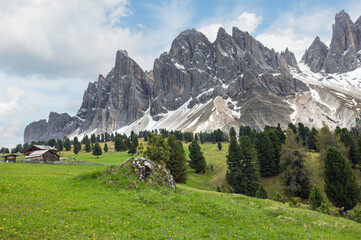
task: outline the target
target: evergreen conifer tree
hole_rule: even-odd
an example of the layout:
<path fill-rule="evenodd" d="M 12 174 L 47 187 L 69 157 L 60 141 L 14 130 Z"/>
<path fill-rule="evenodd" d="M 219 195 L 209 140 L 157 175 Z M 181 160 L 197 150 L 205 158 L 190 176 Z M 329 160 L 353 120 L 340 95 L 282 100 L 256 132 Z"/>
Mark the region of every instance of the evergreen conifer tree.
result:
<path fill-rule="evenodd" d="M 104 145 L 104 152 L 108 152 L 108 146 L 106 142 Z"/>
<path fill-rule="evenodd" d="M 329 200 L 331 201 L 333 205 L 339 208 L 344 208 L 344 211 L 350 210 L 356 206 L 359 196 L 359 189 L 354 175 L 350 166 L 344 157 L 337 149 L 333 147 L 329 147 L 327 150 L 325 160 L 325 169 L 324 173 L 325 179 L 325 191 Z"/>
<path fill-rule="evenodd" d="M 275 151 L 272 143 L 268 136 L 263 132 L 262 132 L 257 135 L 256 141 L 256 145 L 259 164 L 259 169 L 261 177 L 262 176 L 270 176 L 277 173 L 278 171 L 279 170 L 275 169 L 276 164 L 275 155 Z"/>
<path fill-rule="evenodd" d="M 320 159 L 325 159 L 326 152 L 329 146 L 330 147 L 334 147 L 339 151 L 340 151 L 342 155 L 346 157 L 348 156 L 348 152 L 344 145 L 341 141 L 339 135 L 334 132 L 331 132 L 331 131 L 328 126 L 324 124 L 324 125 L 320 130 L 316 138 L 316 146 L 318 151 L 320 151 Z"/>
<path fill-rule="evenodd" d="M 136 153 L 136 148 L 133 142 L 132 143 L 131 141 L 130 146 L 128 150 L 128 154 L 132 154 L 132 155 Z"/>
<path fill-rule="evenodd" d="M 64 145 L 64 146 L 66 150 L 66 151 L 70 151 L 71 149 L 71 143 L 69 138 L 65 138 Z"/>
<path fill-rule="evenodd" d="M 102 156 L 102 150 L 98 142 L 96 142 L 93 149 L 92 155 L 98 156 L 97 157 L 98 159 L 101 154 Z"/>
<path fill-rule="evenodd" d="M 237 175 L 237 182 L 236 186 L 233 190 L 237 193 L 245 194 L 245 195 L 254 197 L 259 187 L 259 181 L 257 169 L 256 164 L 257 166 L 257 154 L 255 148 L 251 142 L 248 136 L 242 136 L 240 139 L 240 145 L 241 155 L 243 158 L 240 165 L 240 171 Z"/>
<path fill-rule="evenodd" d="M 303 149 L 301 142 L 297 142 L 295 135 L 291 129 L 289 128 L 286 133 L 287 133 L 287 138 L 281 152 L 281 161 L 282 167 L 285 171 L 285 176 L 284 174 L 286 188 L 289 193 L 296 196 L 303 198 L 308 198 L 311 190 L 311 186 L 309 177 L 309 173 L 305 167 L 304 163 L 306 156 Z"/>
<path fill-rule="evenodd" d="M 262 184 L 260 184 L 256 193 L 256 197 L 262 199 L 267 199 L 268 197 L 267 191 L 265 190 Z"/>
<path fill-rule="evenodd" d="M 131 134 L 131 141 L 133 144 L 135 149 L 136 148 L 139 146 L 138 135 L 133 132 L 135 131 L 132 131 Z"/>
<path fill-rule="evenodd" d="M 167 162 L 169 158 L 169 147 L 167 143 L 164 139 L 162 135 L 157 136 L 155 133 L 152 133 L 149 142 L 148 140 L 148 145 L 146 149 L 143 154 L 146 158 L 147 157 L 152 160 L 158 162 Z"/>
<path fill-rule="evenodd" d="M 60 139 L 58 139 L 57 142 L 56 147 L 58 150 L 59 151 L 63 151 L 63 141 Z M 26 147 L 25 151 L 27 149 Z"/>
<path fill-rule="evenodd" d="M 316 140 L 318 133 L 318 131 L 314 128 L 312 128 L 307 138 L 307 144 L 309 151 L 314 150 L 316 151 L 317 150 L 316 145 Z"/>
<path fill-rule="evenodd" d="M 193 169 L 194 169 L 196 173 L 205 173 L 206 167 L 206 162 L 200 147 L 197 141 L 193 140 L 191 144 L 190 144 L 188 148 L 190 153 L 189 154 L 190 161 L 189 162 L 189 166 Z"/>
<path fill-rule="evenodd" d="M 230 138 L 235 137 L 236 139 L 236 132 L 234 128 L 232 126 L 230 129 L 229 136 Z"/>
<path fill-rule="evenodd" d="M 174 135 L 170 135 L 167 140 L 170 152 L 168 161 L 166 162 L 166 166 L 170 171 L 176 182 L 177 183 L 186 183 L 187 177 L 187 161 L 185 155 L 184 149 L 182 144 Z"/>
<path fill-rule="evenodd" d="M 322 203 L 325 203 L 325 201 L 321 192 L 320 188 L 319 188 L 316 186 L 314 186 L 309 196 L 309 201 L 311 208 L 311 209 L 315 210 L 320 207 Z"/>
<path fill-rule="evenodd" d="M 223 148 L 222 147 L 221 141 L 220 143 L 219 141 L 217 146 L 219 151 Z"/>
<path fill-rule="evenodd" d="M 56 143 L 56 140 L 55 139 L 51 139 L 48 141 L 48 145 L 54 147 L 55 147 Z"/>
<path fill-rule="evenodd" d="M 115 151 L 116 151 L 118 152 L 123 150 L 122 147 L 122 141 L 123 141 L 121 137 L 120 136 L 116 136 L 114 140 L 114 145 Z"/>
<path fill-rule="evenodd" d="M 241 169 L 241 161 L 243 157 L 239 146 L 235 137 L 231 137 L 229 146 L 228 150 L 227 161 L 228 170 L 226 174 L 226 178 L 227 182 L 233 189 L 236 188 L 237 182 L 237 176 L 239 173 Z"/>
<path fill-rule="evenodd" d="M 86 141 L 84 150 L 89 153 L 90 151 L 91 153 L 92 147 L 91 149 L 90 141 Z"/>
<path fill-rule="evenodd" d="M 81 144 L 79 142 L 77 137 L 74 137 L 73 143 L 74 147 L 73 150 L 74 154 L 78 154 L 80 152 L 81 148 Z"/>
<path fill-rule="evenodd" d="M 273 128 L 267 132 L 267 135 L 271 141 L 274 152 L 274 157 L 270 165 L 272 173 L 275 174 L 280 172 L 280 165 L 279 167 L 280 159 L 280 154 L 282 145 L 281 142 L 276 133 L 277 130 L 276 130 Z"/>

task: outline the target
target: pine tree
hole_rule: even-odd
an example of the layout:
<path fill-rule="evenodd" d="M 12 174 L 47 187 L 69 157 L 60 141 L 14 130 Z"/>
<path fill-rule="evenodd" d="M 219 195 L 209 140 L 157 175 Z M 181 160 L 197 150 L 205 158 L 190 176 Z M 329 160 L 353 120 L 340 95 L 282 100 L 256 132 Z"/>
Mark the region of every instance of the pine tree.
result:
<path fill-rule="evenodd" d="M 219 141 L 217 146 L 219 151 L 223 148 L 222 147 L 221 141 L 220 143 Z"/>
<path fill-rule="evenodd" d="M 320 159 L 325 159 L 326 152 L 329 146 L 330 147 L 334 147 L 339 151 L 340 151 L 342 155 L 346 157 L 348 156 L 348 152 L 344 145 L 340 140 L 340 137 L 335 132 L 331 132 L 328 126 L 324 124 L 323 128 L 320 129 L 319 133 L 316 138 L 316 146 L 318 151 L 320 151 Z"/>
<path fill-rule="evenodd" d="M 55 147 L 56 143 L 56 140 L 55 139 L 51 139 L 48 141 L 48 145 L 54 147 Z"/>
<path fill-rule="evenodd" d="M 92 155 L 98 156 L 97 157 L 98 159 L 101 154 L 102 156 L 102 150 L 98 142 L 96 142 L 93 149 Z"/>
<path fill-rule="evenodd" d="M 359 196 L 359 191 L 355 177 L 350 166 L 343 155 L 334 147 L 329 147 L 327 150 L 325 160 L 325 168 L 324 172 L 325 180 L 325 191 L 329 200 L 331 201 L 333 205 L 339 208 L 344 208 L 344 211 L 350 210 L 356 206 Z"/>
<path fill-rule="evenodd" d="M 131 154 L 132 155 L 136 153 L 136 148 L 133 142 L 131 142 L 130 145 L 128 152 L 128 154 Z"/>
<path fill-rule="evenodd" d="M 114 145 L 115 151 L 120 152 L 118 151 L 122 151 L 122 141 L 123 141 L 121 137 L 120 136 L 116 136 L 118 137 L 115 137 L 114 141 Z"/>
<path fill-rule="evenodd" d="M 270 129 L 267 133 L 267 135 L 271 141 L 274 152 L 274 157 L 271 163 L 271 170 L 273 174 L 279 173 L 280 171 L 280 165 L 279 167 L 280 159 L 280 154 L 282 145 L 281 142 L 276 133 L 277 130 L 273 129 Z"/>
<path fill-rule="evenodd" d="M 285 171 L 284 176 L 286 188 L 289 193 L 295 196 L 303 198 L 307 198 L 309 195 L 311 190 L 311 186 L 309 177 L 309 173 L 305 167 L 304 163 L 306 156 L 302 147 L 302 143 L 297 142 L 295 135 L 291 129 L 289 128 L 286 133 L 287 134 L 287 138 L 281 152 L 281 161 L 282 167 Z"/>
<path fill-rule="evenodd" d="M 318 131 L 314 128 L 312 128 L 307 138 L 307 144 L 309 151 L 314 150 L 316 151 L 317 149 L 316 144 L 316 140 L 318 135 Z"/>
<path fill-rule="evenodd" d="M 238 183 L 236 178 L 239 173 L 241 169 L 241 161 L 243 157 L 239 146 L 235 137 L 231 137 L 229 146 L 228 150 L 227 161 L 228 170 L 226 174 L 226 178 L 227 182 L 232 188 L 236 188 L 237 183 Z"/>
<path fill-rule="evenodd" d="M 267 191 L 265 190 L 262 184 L 260 184 L 256 193 L 256 197 L 262 199 L 267 199 L 268 197 Z"/>
<path fill-rule="evenodd" d="M 56 145 L 56 149 L 57 147 L 58 151 L 63 151 L 63 141 L 60 139 L 58 139 Z M 26 148 L 27 150 L 27 147 Z"/>
<path fill-rule="evenodd" d="M 170 152 L 169 159 L 166 163 L 166 166 L 170 171 L 176 182 L 177 183 L 186 183 L 187 177 L 187 161 L 185 155 L 184 149 L 182 144 L 174 135 L 170 135 L 168 138 L 168 145 L 170 149 Z"/>
<path fill-rule="evenodd" d="M 315 210 L 320 207 L 321 207 L 322 203 L 325 203 L 325 201 L 321 192 L 320 188 L 319 188 L 316 186 L 314 186 L 309 196 L 309 201 L 311 208 L 311 209 Z"/>
<path fill-rule="evenodd" d="M 234 128 L 232 127 L 231 127 L 229 132 L 229 136 L 230 138 L 235 137 L 236 139 L 236 132 Z"/>
<path fill-rule="evenodd" d="M 256 145 L 258 157 L 260 171 L 260 175 L 263 176 L 270 176 L 278 172 L 279 171 L 275 169 L 276 164 L 275 163 L 275 152 L 271 141 L 267 135 L 263 132 L 262 132 L 257 135 L 256 141 Z"/>
<path fill-rule="evenodd" d="M 136 148 L 139 146 L 138 135 L 133 132 L 135 131 L 132 131 L 131 134 L 131 141 L 133 144 L 135 149 Z"/>
<path fill-rule="evenodd" d="M 167 143 L 164 139 L 162 135 L 157 136 L 155 133 L 152 133 L 149 142 L 148 140 L 148 145 L 146 149 L 143 154 L 146 158 L 147 157 L 153 161 L 160 162 L 167 162 L 169 158 L 170 150 L 169 152 L 169 147 Z"/>
<path fill-rule="evenodd" d="M 108 147 L 106 142 L 104 145 L 104 152 L 108 152 Z"/>
<path fill-rule="evenodd" d="M 73 150 L 74 154 L 76 154 L 77 155 L 80 151 L 82 149 L 79 149 L 79 145 L 77 143 L 75 146 L 74 144 Z"/>
<path fill-rule="evenodd" d="M 206 162 L 200 147 L 197 141 L 193 140 L 191 144 L 190 144 L 188 148 L 190 153 L 189 156 L 190 159 L 189 164 L 190 167 L 195 170 L 196 173 L 205 173 L 206 167 Z"/>
<path fill-rule="evenodd" d="M 91 153 L 92 147 L 91 149 L 90 141 L 88 141 L 85 143 L 85 147 L 84 150 L 89 153 L 90 151 Z"/>
<path fill-rule="evenodd" d="M 75 137 L 74 138 L 73 142 L 74 148 L 73 150 L 75 154 L 78 154 L 80 152 L 81 148 L 81 144 L 78 139 L 79 138 Z"/>
<path fill-rule="evenodd" d="M 236 184 L 237 188 L 234 188 L 234 192 L 243 194 L 254 197 L 259 187 L 259 181 L 257 169 L 256 164 L 257 166 L 257 154 L 255 149 L 248 136 L 242 136 L 240 139 L 240 143 L 241 155 L 243 158 L 240 165 L 240 171 L 237 175 L 238 184 Z"/>
<path fill-rule="evenodd" d="M 69 138 L 65 138 L 64 146 L 66 150 L 66 151 L 70 151 L 71 149 L 71 143 Z"/>

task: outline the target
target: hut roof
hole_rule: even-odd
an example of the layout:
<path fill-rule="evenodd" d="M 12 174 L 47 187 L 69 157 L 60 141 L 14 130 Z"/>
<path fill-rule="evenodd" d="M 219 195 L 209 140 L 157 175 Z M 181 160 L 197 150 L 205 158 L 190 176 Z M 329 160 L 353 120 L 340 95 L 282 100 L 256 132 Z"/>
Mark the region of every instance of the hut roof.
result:
<path fill-rule="evenodd" d="M 36 147 L 42 150 L 53 150 L 57 151 L 58 150 L 54 147 L 46 145 L 33 145 Z"/>
<path fill-rule="evenodd" d="M 26 158 L 30 158 L 42 156 L 45 152 L 50 151 L 48 150 L 37 150 L 39 151 L 35 151 L 31 153 L 31 154 L 26 157 Z"/>
<path fill-rule="evenodd" d="M 7 155 L 3 155 L 3 157 L 14 156 L 20 156 L 17 154 L 11 154 Z"/>
<path fill-rule="evenodd" d="M 41 156 L 47 152 L 49 151 L 54 154 L 58 156 L 59 156 L 58 154 L 54 153 L 49 150 L 37 150 L 39 151 L 35 151 L 31 153 L 31 154 L 24 158 L 27 158 L 25 159 L 30 158 L 37 157 Z"/>

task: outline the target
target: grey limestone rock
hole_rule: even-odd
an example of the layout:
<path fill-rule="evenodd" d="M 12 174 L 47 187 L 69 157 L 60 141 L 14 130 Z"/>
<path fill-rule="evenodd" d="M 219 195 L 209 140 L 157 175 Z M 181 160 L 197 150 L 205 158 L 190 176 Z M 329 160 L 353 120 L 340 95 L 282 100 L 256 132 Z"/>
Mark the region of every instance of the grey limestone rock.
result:
<path fill-rule="evenodd" d="M 294 54 L 287 49 L 281 54 L 269 49 L 253 38 L 249 33 L 234 27 L 231 36 L 224 29 L 220 27 L 216 39 L 212 44 L 205 35 L 195 29 L 187 30 L 179 34 L 172 43 L 170 50 L 162 54 L 155 60 L 153 70 L 149 72 L 144 72 L 135 61 L 130 58 L 125 50 L 116 53 L 115 66 L 106 76 L 100 75 L 97 81 L 89 84 L 83 96 L 83 102 L 75 117 L 68 116 L 63 122 L 65 124 L 46 128 L 46 131 L 33 128 L 34 124 L 30 124 L 25 134 L 25 140 L 39 140 L 39 136 L 57 136 L 61 137 L 73 133 L 77 135 L 94 133 L 110 132 L 131 124 L 145 115 L 148 109 L 153 120 L 157 121 L 170 111 L 174 111 L 189 101 L 188 107 L 190 108 L 197 104 L 203 104 L 219 96 L 239 102 L 237 107 L 246 106 L 242 111 L 257 111 L 257 105 L 246 104 L 253 101 L 252 96 L 258 96 L 263 105 L 262 109 L 268 108 L 276 117 L 272 117 L 273 121 L 268 119 L 269 113 L 256 120 L 257 115 L 241 114 L 240 123 L 249 124 L 256 128 L 270 123 L 277 124 L 280 118 L 285 125 L 290 111 L 287 103 L 280 100 L 286 96 L 293 95 L 300 90 L 308 90 L 307 86 L 301 82 L 292 78 L 289 67 L 296 67 Z M 254 94 L 258 92 L 263 94 Z"/>
<path fill-rule="evenodd" d="M 360 54 L 361 46 L 361 17 L 354 24 L 350 17 L 346 12 L 342 10 L 335 15 L 335 22 L 332 27 L 332 37 L 329 49 L 317 37 L 310 47 L 305 53 L 302 59 L 302 61 L 310 67 L 313 72 L 319 72 L 323 70 L 327 73 L 343 73 L 352 71 L 361 66 L 360 60 L 361 58 Z"/>
<path fill-rule="evenodd" d="M 305 52 L 303 56 L 301 61 L 310 67 L 311 71 L 316 72 L 318 72 L 322 70 L 324 63 L 326 57 L 328 53 L 328 49 L 326 45 L 322 42 L 318 36 L 317 36 L 311 45 Z"/>
<path fill-rule="evenodd" d="M 155 162 L 149 159 L 141 157 L 138 157 L 134 159 L 129 160 L 131 161 L 130 166 L 132 171 L 138 176 L 139 180 L 143 181 L 147 181 L 149 182 L 154 180 L 155 182 L 167 185 L 173 188 L 174 189 L 176 188 L 176 184 L 173 177 L 170 173 L 170 171 L 165 168 L 162 164 L 158 163 Z M 152 175 L 153 180 L 149 180 L 149 179 Z"/>

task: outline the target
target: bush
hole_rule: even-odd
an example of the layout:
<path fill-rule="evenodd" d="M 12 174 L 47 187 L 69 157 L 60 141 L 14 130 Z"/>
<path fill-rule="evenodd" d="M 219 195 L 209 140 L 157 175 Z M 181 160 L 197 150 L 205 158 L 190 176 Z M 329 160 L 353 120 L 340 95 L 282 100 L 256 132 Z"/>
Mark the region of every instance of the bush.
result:
<path fill-rule="evenodd" d="M 285 195 L 278 192 L 277 192 L 275 197 L 274 200 L 280 202 L 285 203 L 286 201 L 286 196 Z"/>
<path fill-rule="evenodd" d="M 325 202 L 322 194 L 320 189 L 316 186 L 314 186 L 309 196 L 310 206 L 312 210 L 316 210 L 317 208 L 321 207 L 321 204 Z"/>
<path fill-rule="evenodd" d="M 356 210 L 356 208 L 352 214 L 349 214 L 348 218 L 351 220 L 355 221 L 356 222 L 361 223 L 361 210 Z"/>
<path fill-rule="evenodd" d="M 321 212 L 327 214 L 331 214 L 331 212 L 328 204 L 326 203 L 321 203 L 321 206 L 317 208 L 316 207 L 316 211 Z"/>
<path fill-rule="evenodd" d="M 300 205 L 300 199 L 301 201 L 300 197 L 292 197 L 290 203 L 288 204 L 292 207 L 299 207 Z"/>
<path fill-rule="evenodd" d="M 256 197 L 262 199 L 267 199 L 268 197 L 267 191 L 264 189 L 262 185 L 259 185 L 258 189 L 256 193 Z"/>

